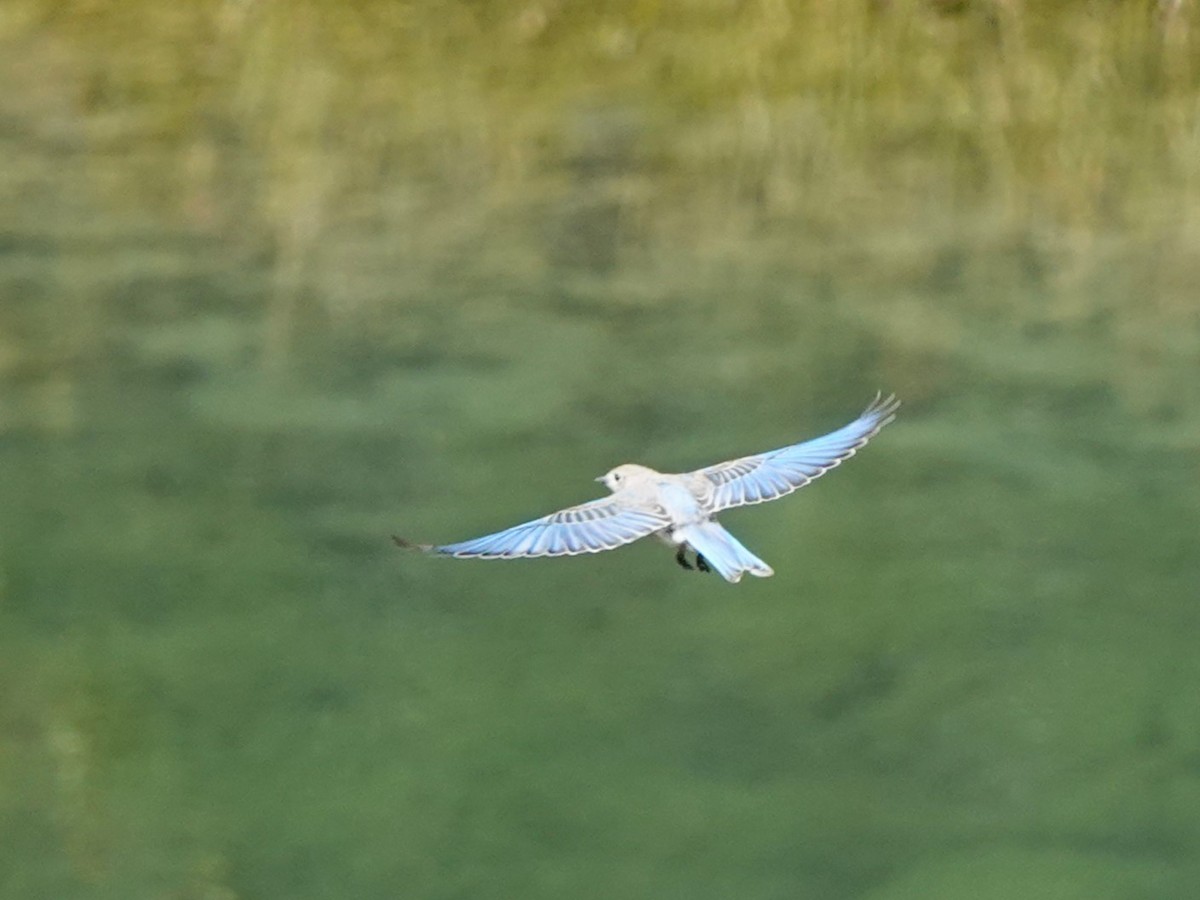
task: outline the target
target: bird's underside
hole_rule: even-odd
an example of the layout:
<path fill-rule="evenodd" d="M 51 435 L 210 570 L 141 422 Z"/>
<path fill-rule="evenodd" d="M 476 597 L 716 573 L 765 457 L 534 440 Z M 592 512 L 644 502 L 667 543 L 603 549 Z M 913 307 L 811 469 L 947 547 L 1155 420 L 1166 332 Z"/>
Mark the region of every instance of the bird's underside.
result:
<path fill-rule="evenodd" d="M 734 583 L 746 573 L 766 578 L 774 571 L 716 522 L 714 516 L 722 510 L 774 500 L 800 489 L 850 457 L 894 418 L 899 403 L 894 396 L 878 396 L 854 422 L 824 436 L 764 453 L 735 459 L 687 473 L 671 474 L 632 464 L 618 466 L 600 479 L 613 493 L 470 541 L 441 545 L 419 544 L 394 536 L 397 546 L 455 558 L 505 559 L 599 553 L 657 534 L 676 548 L 675 560 L 683 569 L 717 573 Z"/>

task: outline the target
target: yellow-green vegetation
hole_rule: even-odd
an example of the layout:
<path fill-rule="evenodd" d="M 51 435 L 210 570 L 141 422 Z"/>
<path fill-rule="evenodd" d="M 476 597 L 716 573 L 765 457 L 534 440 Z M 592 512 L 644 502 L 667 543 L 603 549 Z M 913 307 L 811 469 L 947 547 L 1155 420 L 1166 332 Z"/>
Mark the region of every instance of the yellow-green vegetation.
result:
<path fill-rule="evenodd" d="M 1200 879 L 1200 739 L 1196 535 L 1200 533 L 1200 53 L 1196 4 L 993 0 L 525 3 L 9 0 L 0 5 L 0 897 L 188 900 L 347 898 L 1056 898 L 1190 900 Z M 389 533 L 436 541 L 465 538 L 593 496 L 592 477 L 625 460 L 678 470 L 818 434 L 844 423 L 881 387 L 906 401 L 898 420 L 860 456 L 797 496 L 729 520 L 779 574 L 739 589 L 680 570 L 651 542 L 598 557 L 518 563 L 457 563 L 396 554 Z"/>
<path fill-rule="evenodd" d="M 1193 4 L 947 2 L 477 3 L 47 3 L 13 0 L 0 22 L 7 46 L 10 121 L 42 138 L 9 148 L 8 195 L 49 179 L 80 208 L 58 210 L 76 230 L 109 221 L 212 237 L 227 262 L 271 257 L 269 315 L 258 341 L 269 364 L 292 354 L 304 298 L 347 327 L 375 329 L 397 304 L 420 305 L 448 270 L 493 285 L 493 275 L 562 280 L 563 270 L 621 269 L 623 303 L 655 302 L 665 269 L 710 283 L 724 265 L 775 269 L 923 295 L 870 313 L 882 327 L 925 342 L 954 340 L 937 287 L 953 290 L 960 276 L 1050 288 L 1021 312 L 1031 327 L 1106 319 L 1123 368 L 1139 368 L 1155 332 L 1191 323 L 1200 227 L 1200 61 Z M 1148 407 L 1179 390 L 1180 385 L 1136 386 L 1127 379 L 1119 388 Z M 1128 279 L 1129 302 L 1099 295 L 1116 268 Z M 63 143 L 78 150 L 65 167 L 46 150 Z M 128 222 L 131 208 L 150 221 Z"/>
<path fill-rule="evenodd" d="M 1015 226 L 1063 227 L 1101 234 L 1118 225 L 1151 229 L 1194 204 L 1200 160 L 1195 114 L 1200 58 L 1190 4 L 961 2 L 623 2 L 589 5 L 563 3 L 227 2 L 95 4 L 89 0 L 54 4 L 14 0 L 0 26 L 8 40 L 29 42 L 28 54 L 70 60 L 74 104 L 96 117 L 97 138 L 114 137 L 127 116 L 180 152 L 181 177 L 200 190 L 215 175 L 226 140 L 242 140 L 262 155 L 266 191 L 289 221 L 302 201 L 329 195 L 338 209 L 389 164 L 456 187 L 459 197 L 512 203 L 549 189 L 546 164 L 598 152 L 617 169 L 635 169 L 623 197 L 652 234 L 678 234 L 697 212 L 725 211 L 706 225 L 717 237 L 742 236 L 761 222 L 796 217 L 838 239 L 872 221 L 881 233 L 981 203 Z M 619 134 L 589 133 L 587 111 L 614 111 Z M 166 201 L 174 194 L 160 178 L 141 187 Z"/>

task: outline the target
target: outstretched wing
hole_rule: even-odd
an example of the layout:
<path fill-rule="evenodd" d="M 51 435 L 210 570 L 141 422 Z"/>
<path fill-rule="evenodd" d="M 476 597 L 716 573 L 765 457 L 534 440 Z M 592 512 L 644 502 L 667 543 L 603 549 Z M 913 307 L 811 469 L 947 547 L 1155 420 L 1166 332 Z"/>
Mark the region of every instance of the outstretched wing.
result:
<path fill-rule="evenodd" d="M 618 503 L 614 497 L 605 497 L 576 506 L 485 536 L 462 542 L 444 545 L 415 545 L 394 537 L 400 546 L 413 547 L 440 555 L 462 558 L 508 559 L 522 557 L 565 556 L 599 552 L 617 548 L 658 531 L 671 524 L 665 511 L 658 508 L 636 508 Z"/>
<path fill-rule="evenodd" d="M 885 398 L 880 393 L 856 420 L 842 428 L 818 438 L 772 451 L 725 462 L 691 473 L 711 483 L 711 511 L 716 512 L 724 509 L 763 502 L 781 497 L 802 487 L 851 456 L 893 419 L 900 404 L 893 394 Z"/>

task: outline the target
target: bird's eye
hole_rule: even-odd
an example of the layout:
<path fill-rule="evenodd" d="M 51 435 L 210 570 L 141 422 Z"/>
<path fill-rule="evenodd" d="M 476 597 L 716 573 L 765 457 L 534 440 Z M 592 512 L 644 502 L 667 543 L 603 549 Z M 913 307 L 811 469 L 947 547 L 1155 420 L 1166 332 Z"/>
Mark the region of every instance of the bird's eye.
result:
<path fill-rule="evenodd" d="M 623 476 L 619 473 L 615 472 L 612 475 L 614 482 L 620 482 Z"/>

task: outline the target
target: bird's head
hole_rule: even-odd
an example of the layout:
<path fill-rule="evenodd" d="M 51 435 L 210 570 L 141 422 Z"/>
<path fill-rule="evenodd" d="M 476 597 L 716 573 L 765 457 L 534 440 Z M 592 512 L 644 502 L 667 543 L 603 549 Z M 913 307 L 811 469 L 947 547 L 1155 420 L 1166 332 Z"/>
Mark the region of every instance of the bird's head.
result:
<path fill-rule="evenodd" d="M 633 464 L 622 464 L 595 480 L 602 483 L 614 493 L 628 486 L 649 470 L 644 467 Z"/>

